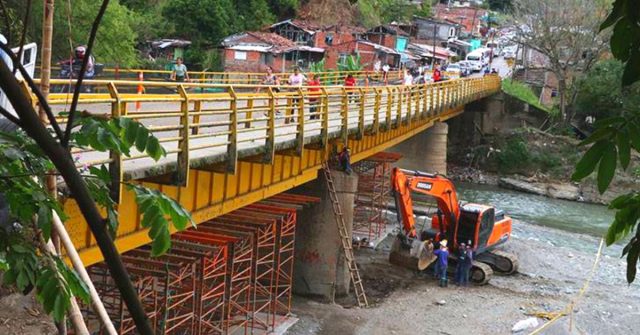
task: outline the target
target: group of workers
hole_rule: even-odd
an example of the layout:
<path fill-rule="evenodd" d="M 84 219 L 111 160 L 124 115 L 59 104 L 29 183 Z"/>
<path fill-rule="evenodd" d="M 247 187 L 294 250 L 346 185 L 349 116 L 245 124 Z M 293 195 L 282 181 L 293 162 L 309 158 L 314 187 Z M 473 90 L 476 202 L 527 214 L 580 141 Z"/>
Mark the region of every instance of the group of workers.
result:
<path fill-rule="evenodd" d="M 456 261 L 455 280 L 455 284 L 461 286 L 468 286 L 469 282 L 470 268 L 471 270 L 474 255 L 473 250 L 470 244 L 460 243 L 455 256 Z M 436 257 L 434 271 L 434 275 L 439 281 L 439 287 L 448 287 L 448 279 L 447 272 L 450 253 L 447 247 L 448 241 L 446 239 L 439 241 L 439 247 L 432 252 Z"/>

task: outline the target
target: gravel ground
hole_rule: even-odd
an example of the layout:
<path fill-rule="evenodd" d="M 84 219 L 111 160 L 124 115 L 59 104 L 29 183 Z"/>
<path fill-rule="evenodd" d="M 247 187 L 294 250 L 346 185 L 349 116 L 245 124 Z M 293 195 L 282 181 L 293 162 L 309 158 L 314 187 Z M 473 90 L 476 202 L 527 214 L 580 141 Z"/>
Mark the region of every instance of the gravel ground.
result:
<path fill-rule="evenodd" d="M 510 276 L 494 276 L 489 285 L 461 288 L 451 285 L 447 288 L 439 288 L 433 279 L 419 278 L 410 270 L 390 265 L 385 251 L 359 250 L 358 259 L 372 308 L 365 309 L 353 308 L 353 298 L 342 298 L 335 304 L 325 304 L 299 297 L 294 300 L 293 311 L 301 320 L 285 334 L 289 335 L 316 334 L 497 334 L 510 334 L 514 323 L 528 318 L 530 313 L 560 311 L 576 298 L 592 268 L 599 242 L 595 237 L 515 222 L 513 239 L 503 249 L 517 254 L 520 261 L 520 273 Z M 605 249 L 589 288 L 574 309 L 572 331 L 569 331 L 569 318 L 565 317 L 540 334 L 640 334 L 640 284 L 627 285 L 624 278 L 626 261 L 619 259 L 620 246 Z M 519 333 L 528 334 L 535 328 L 531 328 Z M 545 320 L 538 319 L 541 325 Z"/>

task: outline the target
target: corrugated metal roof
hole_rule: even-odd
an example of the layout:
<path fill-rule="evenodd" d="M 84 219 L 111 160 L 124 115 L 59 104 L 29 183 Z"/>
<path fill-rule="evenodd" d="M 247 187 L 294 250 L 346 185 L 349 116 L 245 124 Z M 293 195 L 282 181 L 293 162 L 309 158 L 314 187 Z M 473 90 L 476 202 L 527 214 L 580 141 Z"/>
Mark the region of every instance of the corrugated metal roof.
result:
<path fill-rule="evenodd" d="M 398 55 L 401 53 L 399 53 L 393 49 L 387 47 L 379 44 L 374 43 L 369 41 L 360 40 L 356 42 L 372 46 L 377 50 L 380 50 L 386 53 L 390 54 L 394 54 Z"/>

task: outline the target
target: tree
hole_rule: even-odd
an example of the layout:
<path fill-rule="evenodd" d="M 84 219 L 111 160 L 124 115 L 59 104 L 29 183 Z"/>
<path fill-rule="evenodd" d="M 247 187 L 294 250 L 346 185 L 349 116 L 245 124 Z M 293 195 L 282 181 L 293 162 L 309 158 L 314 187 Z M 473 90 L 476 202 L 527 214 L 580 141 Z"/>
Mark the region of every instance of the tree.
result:
<path fill-rule="evenodd" d="M 357 2 L 359 14 L 359 23 L 366 27 L 371 27 L 382 24 L 387 24 L 395 21 L 400 23 L 405 22 L 409 22 L 417 9 L 417 7 L 407 0 L 361 0 Z"/>
<path fill-rule="evenodd" d="M 131 66 L 136 65 L 138 60 L 136 48 L 137 35 L 133 29 L 134 21 L 134 15 L 130 10 L 120 4 L 118 0 L 112 0 L 98 32 L 98 43 L 95 48 L 94 56 L 98 62 Z M 58 3 L 55 7 L 54 20 L 55 27 L 52 46 L 53 60 L 56 61 L 68 58 L 72 55 L 72 48 L 87 41 L 93 18 L 100 6 L 101 2 L 92 0 L 74 0 L 70 9 L 66 1 Z M 33 23 L 29 40 L 41 44 L 43 6 L 33 6 L 31 15 Z M 16 8 L 24 8 L 24 0 L 9 0 L 10 6 L 15 3 Z"/>
<path fill-rule="evenodd" d="M 640 85 L 632 85 L 628 87 L 623 87 L 620 85 L 624 69 L 624 64 L 617 60 L 606 60 L 598 62 L 578 83 L 576 102 L 575 107 L 577 116 L 579 116 L 583 119 L 589 116 L 594 117 L 597 121 L 611 117 L 624 115 L 624 111 L 636 110 L 640 108 Z"/>
<path fill-rule="evenodd" d="M 420 5 L 420 9 L 416 10 L 415 15 L 422 17 L 430 17 L 432 14 L 432 6 L 430 1 L 422 1 L 424 2 Z"/>
<path fill-rule="evenodd" d="M 512 0 L 488 0 L 489 9 L 496 11 L 500 11 L 505 12 L 511 9 L 512 7 Z"/>
<path fill-rule="evenodd" d="M 45 127 L 30 100 L 7 64 L 0 60 L 0 88 L 7 97 L 17 114 L 12 114 L 0 107 L 3 123 L 12 123 L 19 128 L 17 133 L 0 133 L 0 188 L 5 194 L 11 221 L 18 223 L 0 226 L 0 265 L 5 271 L 3 281 L 23 291 L 35 289 L 36 295 L 48 313 L 52 313 L 56 320 L 60 320 L 70 305 L 73 297 L 87 298 L 87 291 L 77 274 L 66 265 L 59 256 L 53 254 L 49 249 L 53 212 L 64 218 L 61 205 L 44 185 L 45 176 L 51 174 L 60 176 L 73 196 L 93 235 L 115 282 L 140 334 L 153 334 L 134 287 L 111 238 L 117 227 L 117 209 L 109 194 L 109 187 L 120 180 L 113 180 L 106 166 L 93 166 L 85 176 L 78 171 L 70 152 L 71 147 L 90 148 L 99 151 L 110 151 L 127 156 L 133 147 L 157 160 L 165 153 L 158 140 L 141 124 L 134 120 L 115 118 L 107 120 L 77 111 L 79 93 L 87 66 L 88 56 L 83 62 L 67 117 L 67 125 L 62 129 L 46 100 L 6 43 L 0 43 L 0 50 L 10 56 L 12 62 L 38 99 L 38 103 L 45 112 L 50 128 Z M 192 218 L 179 204 L 156 191 L 135 185 L 127 185 L 136 195 L 136 200 L 143 214 L 141 225 L 148 227 L 154 255 L 163 254 L 170 246 L 170 224 L 181 231 Z M 91 56 L 102 18 L 107 11 L 109 0 L 103 0 L 90 27 L 86 53 Z M 100 208 L 104 209 L 106 216 L 101 215 Z"/>
<path fill-rule="evenodd" d="M 167 3 L 163 10 L 163 15 L 165 19 L 173 23 L 176 29 L 176 35 L 187 38 L 204 47 L 215 47 L 225 37 L 238 31 L 243 24 L 237 20 L 238 15 L 233 1 L 229 0 L 175 0 Z"/>
<path fill-rule="evenodd" d="M 574 113 L 570 108 L 575 100 L 577 92 L 577 83 L 583 73 L 587 72 L 604 51 L 606 47 L 605 40 L 599 33 L 599 25 L 606 15 L 606 0 L 561 0 L 550 2 L 543 0 L 514 0 L 514 19 L 519 22 L 516 42 L 541 54 L 546 58 L 543 68 L 553 73 L 558 81 L 558 104 L 564 123 L 569 123 Z"/>
<path fill-rule="evenodd" d="M 624 170 L 628 167 L 631 155 L 631 149 L 640 154 L 640 112 L 636 109 L 629 109 L 623 108 L 621 115 L 602 120 L 596 122 L 594 131 L 581 145 L 592 145 L 579 162 L 572 177 L 576 181 L 581 180 L 594 173 L 597 167 L 597 177 L 598 189 L 602 194 L 608 187 L 615 174 L 618 161 Z M 613 28 L 610 43 L 612 52 L 616 59 L 624 63 L 624 69 L 620 84 L 623 88 L 640 80 L 640 14 L 636 0 L 615 0 L 613 7 L 607 18 L 600 26 L 601 31 Z M 624 248 L 621 257 L 626 257 L 627 263 L 626 278 L 629 284 L 635 280 L 640 252 L 640 192 L 636 191 L 620 196 L 612 201 L 609 207 L 616 211 L 615 218 L 610 226 L 606 235 L 606 244 L 610 245 L 627 237 L 635 230 L 634 234 Z"/>
<path fill-rule="evenodd" d="M 268 25 L 273 23 L 276 19 L 269 7 L 267 0 L 243 0 L 236 2 L 236 10 L 244 24 L 243 25 L 243 30 L 258 30 Z"/>

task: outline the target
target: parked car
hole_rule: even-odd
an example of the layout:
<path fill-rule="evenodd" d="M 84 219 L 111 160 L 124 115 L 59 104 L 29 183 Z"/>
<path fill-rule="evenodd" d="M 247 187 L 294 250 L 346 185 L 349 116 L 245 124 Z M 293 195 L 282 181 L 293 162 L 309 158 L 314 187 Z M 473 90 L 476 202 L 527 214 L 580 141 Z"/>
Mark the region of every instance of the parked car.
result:
<path fill-rule="evenodd" d="M 517 49 L 511 48 L 507 49 L 506 48 L 503 52 L 503 55 L 504 59 L 515 59 L 517 55 Z"/>
<path fill-rule="evenodd" d="M 465 61 L 460 61 L 458 63 L 461 69 L 461 75 L 464 77 L 471 75 L 473 71 L 472 65 L 469 62 Z"/>
<path fill-rule="evenodd" d="M 460 66 L 458 63 L 448 64 L 445 70 L 450 76 L 453 76 L 462 77 L 462 71 Z"/>

